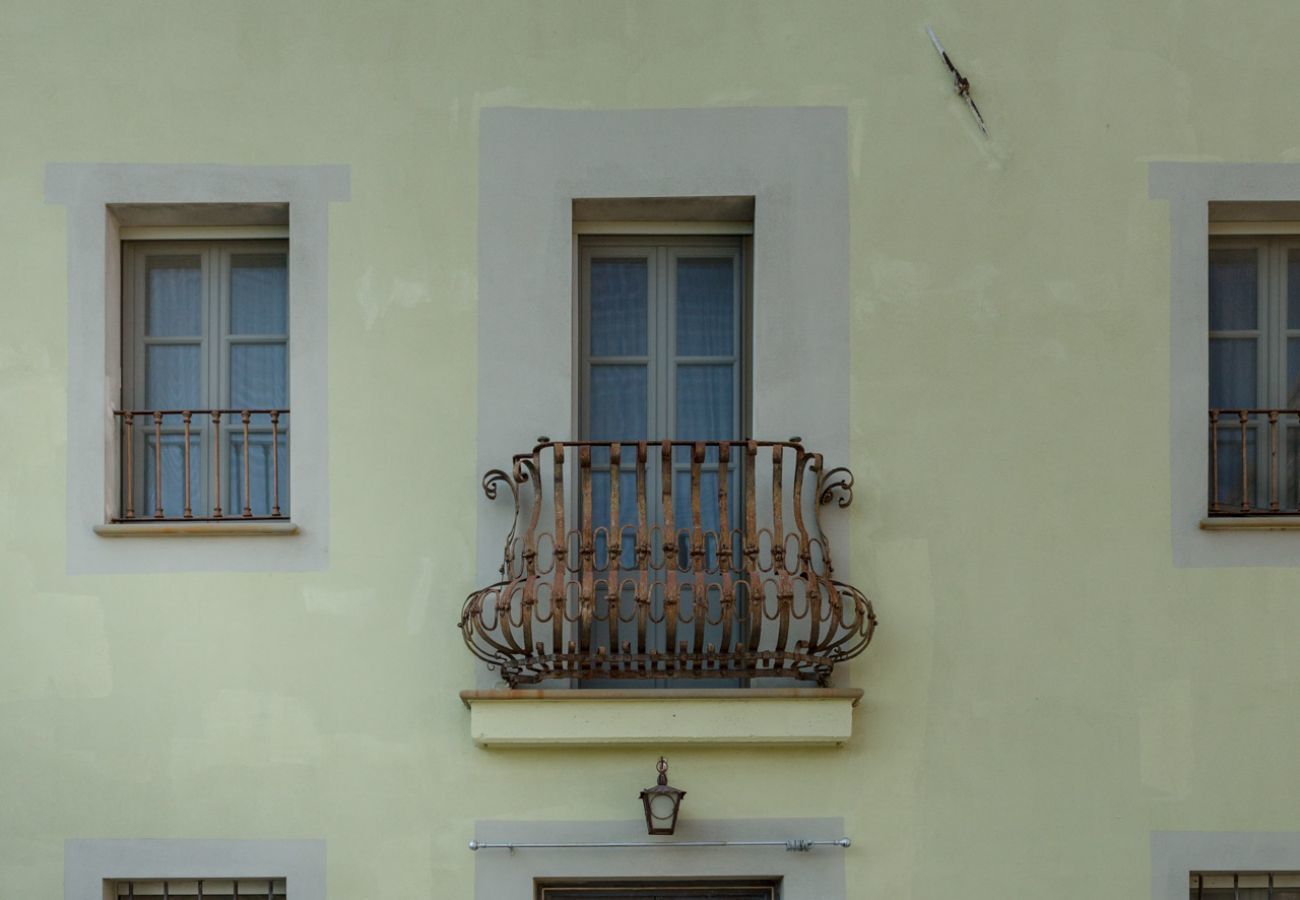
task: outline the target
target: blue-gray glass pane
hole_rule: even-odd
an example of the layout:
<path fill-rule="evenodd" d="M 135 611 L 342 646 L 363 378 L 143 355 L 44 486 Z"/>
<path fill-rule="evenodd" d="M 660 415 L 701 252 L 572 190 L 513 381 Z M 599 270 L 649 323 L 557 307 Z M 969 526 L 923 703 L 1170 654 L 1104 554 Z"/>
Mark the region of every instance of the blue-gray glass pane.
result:
<path fill-rule="evenodd" d="M 234 255 L 231 262 L 230 333 L 237 335 L 287 335 L 287 265 L 285 254 Z"/>
<path fill-rule="evenodd" d="M 163 433 L 161 443 L 161 454 L 157 453 L 158 446 L 150 422 L 142 428 L 144 455 L 143 504 L 134 510 L 136 518 L 154 517 L 156 510 L 158 457 L 161 456 L 162 471 L 161 492 L 164 517 L 183 517 L 185 507 L 184 497 L 185 471 L 184 435 Z M 192 433 L 190 441 L 190 498 L 191 514 L 199 517 L 207 515 L 200 437 Z M 179 421 L 179 417 L 165 417 L 164 427 L 174 427 Z"/>
<path fill-rule="evenodd" d="M 642 365 L 593 365 L 590 374 L 589 438 L 593 440 L 641 440 L 650 437 L 647 433 L 647 420 L 648 404 L 646 367 Z"/>
<path fill-rule="evenodd" d="M 1288 409 L 1300 409 L 1300 338 L 1287 338 L 1287 383 L 1285 403 Z"/>
<path fill-rule="evenodd" d="M 1296 422 L 1290 427 L 1284 427 L 1284 441 L 1285 453 L 1284 470 L 1281 475 L 1281 480 L 1286 486 L 1284 501 L 1285 505 L 1292 511 L 1300 509 L 1300 422 Z"/>
<path fill-rule="evenodd" d="M 1258 252 L 1253 249 L 1217 249 L 1209 252 L 1209 314 L 1211 330 L 1251 330 L 1258 326 Z"/>
<path fill-rule="evenodd" d="M 146 406 L 151 409 L 192 409 L 202 407 L 201 376 L 200 365 L 201 359 L 200 346 L 196 344 L 165 344 L 146 346 Z"/>
<path fill-rule="evenodd" d="M 1247 408 L 1256 406 L 1258 395 L 1257 340 L 1252 338 L 1244 339 L 1232 339 L 1212 338 L 1210 342 L 1209 352 L 1210 364 L 1209 380 L 1211 408 Z"/>
<path fill-rule="evenodd" d="M 249 434 L 248 449 L 248 475 L 250 516 L 270 516 L 277 504 L 281 515 L 288 515 L 288 479 L 289 465 L 287 436 L 282 430 L 278 437 L 278 460 L 274 459 L 270 432 L 254 432 Z M 244 509 L 244 444 L 242 431 L 238 430 L 230 435 L 227 483 L 229 487 L 226 516 L 242 516 Z M 250 425 L 265 427 L 270 423 L 266 416 L 254 416 Z M 278 462 L 279 485 L 271 475 L 275 470 L 274 462 Z M 230 427 L 242 430 L 242 423 L 237 423 Z"/>
<path fill-rule="evenodd" d="M 233 408 L 284 408 L 287 404 L 287 353 L 284 343 L 248 344 L 235 343 L 230 346 L 230 403 Z"/>
<path fill-rule="evenodd" d="M 648 261 L 644 259 L 591 259 L 590 334 L 590 355 L 595 356 L 645 356 L 648 352 Z"/>
<path fill-rule="evenodd" d="M 710 259 L 693 259 L 678 258 L 676 268 L 676 290 L 677 298 L 676 321 L 676 353 L 680 356 L 729 356 L 733 354 L 736 304 L 735 267 L 732 258 Z"/>
<path fill-rule="evenodd" d="M 679 365 L 676 369 L 676 440 L 730 440 L 739 438 L 734 401 L 734 367 L 730 365 Z"/>
<path fill-rule="evenodd" d="M 1242 439 L 1239 427 L 1230 422 L 1221 424 L 1218 430 L 1218 446 L 1217 459 L 1218 491 L 1217 495 L 1221 508 L 1225 511 L 1240 511 L 1243 493 L 1241 459 Z M 1248 426 L 1246 433 L 1246 495 L 1250 506 L 1257 504 L 1256 457 L 1257 434 L 1255 428 Z M 1216 459 L 1212 455 L 1210 464 L 1212 480 Z"/>
<path fill-rule="evenodd" d="M 1300 329 L 1300 249 L 1289 249 L 1287 255 L 1288 262 L 1287 269 L 1287 327 L 1293 329 Z"/>
<path fill-rule="evenodd" d="M 153 258 L 147 264 L 146 313 L 146 335 L 160 337 L 185 336 L 200 336 L 203 332 L 202 289 L 202 274 L 200 257 Z"/>

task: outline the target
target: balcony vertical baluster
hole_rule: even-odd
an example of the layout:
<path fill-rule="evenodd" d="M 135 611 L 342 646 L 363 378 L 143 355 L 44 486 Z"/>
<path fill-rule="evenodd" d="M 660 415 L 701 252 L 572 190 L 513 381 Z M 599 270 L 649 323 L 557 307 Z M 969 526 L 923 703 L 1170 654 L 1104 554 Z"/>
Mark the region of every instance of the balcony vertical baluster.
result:
<path fill-rule="evenodd" d="M 130 411 L 125 411 L 122 417 L 124 430 L 126 487 L 125 493 L 126 505 L 125 519 L 130 520 L 135 518 L 134 505 L 133 475 L 134 471 L 133 449 L 134 414 Z"/>
<path fill-rule="evenodd" d="M 243 506 L 242 517 L 247 518 L 252 517 L 249 454 L 250 412 L 244 409 L 241 413 L 242 433 L 242 480 Z"/>
<path fill-rule="evenodd" d="M 272 434 L 272 468 L 273 490 L 273 504 L 271 513 L 272 517 L 280 517 L 281 513 L 279 500 L 280 496 L 278 470 L 278 436 L 279 410 L 271 410 L 270 415 Z"/>
<path fill-rule="evenodd" d="M 676 528 L 673 505 L 673 457 L 672 442 L 665 440 L 660 445 L 661 491 L 663 517 L 662 544 L 664 551 L 665 579 L 663 613 L 665 628 L 665 663 L 667 674 L 674 675 L 677 669 L 677 629 L 680 592 L 678 581 L 679 561 Z"/>
<path fill-rule="evenodd" d="M 620 516 L 621 444 L 614 442 L 609 449 L 609 467 L 610 489 L 609 516 L 606 537 L 607 600 L 608 640 L 610 654 L 617 654 L 620 649 L 621 602 L 622 592 L 620 569 L 622 553 L 622 534 Z"/>
<path fill-rule="evenodd" d="M 1211 440 L 1210 444 L 1211 464 L 1211 490 L 1210 511 L 1212 515 L 1221 511 L 1219 497 L 1218 436 L 1219 410 L 1210 410 L 1210 418 Z"/>
<path fill-rule="evenodd" d="M 1240 452 L 1241 460 L 1241 512 L 1248 512 L 1251 506 L 1249 492 L 1247 441 L 1247 433 L 1248 411 L 1243 410 L 1239 412 L 1239 420 L 1241 444 Z"/>
<path fill-rule="evenodd" d="M 192 412 L 187 410 L 182 412 L 184 431 L 183 465 L 184 491 L 184 503 L 183 518 L 192 518 L 191 477 L 191 467 L 190 448 Z"/>
<path fill-rule="evenodd" d="M 1268 415 L 1270 446 L 1270 511 L 1277 513 L 1280 509 L 1278 491 L 1277 438 L 1278 411 L 1274 410 L 1269 410 Z"/>
<path fill-rule="evenodd" d="M 221 519 L 223 516 L 221 502 L 221 457 L 222 459 L 220 440 L 221 413 L 218 409 L 211 412 L 213 427 L 213 467 L 215 471 L 215 490 L 212 514 L 214 519 Z"/>
<path fill-rule="evenodd" d="M 162 412 L 156 411 L 153 414 L 154 429 L 155 467 L 155 506 L 154 519 L 162 519 L 164 515 L 162 488 L 162 446 L 161 425 L 163 416 Z"/>
<path fill-rule="evenodd" d="M 734 622 L 734 579 L 732 571 L 732 541 L 729 502 L 729 480 L 730 444 L 722 443 L 718 448 L 718 520 L 719 524 L 716 549 L 721 576 L 720 599 L 720 616 L 722 631 L 720 638 L 719 652 L 724 659 L 731 651 Z"/>

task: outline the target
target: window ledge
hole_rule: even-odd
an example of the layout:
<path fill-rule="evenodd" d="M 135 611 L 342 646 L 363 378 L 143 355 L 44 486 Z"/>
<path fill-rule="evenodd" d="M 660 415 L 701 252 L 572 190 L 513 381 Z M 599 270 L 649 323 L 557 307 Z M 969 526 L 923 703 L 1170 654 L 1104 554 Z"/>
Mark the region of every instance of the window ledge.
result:
<path fill-rule="evenodd" d="M 476 745 L 493 748 L 587 746 L 600 745 L 841 745 L 852 735 L 852 713 L 862 696 L 861 689 L 757 688 L 753 689 L 596 689 L 466 690 L 459 695 L 470 712 L 470 730 Z"/>
<path fill-rule="evenodd" d="M 1200 519 L 1201 530 L 1214 531 L 1260 530 L 1277 531 L 1300 531 L 1300 516 L 1243 516 L 1239 517 L 1213 517 Z"/>
<path fill-rule="evenodd" d="M 291 536 L 299 533 L 299 526 L 290 521 L 220 522 L 212 521 L 194 522 L 169 522 L 112 523 L 95 525 L 93 529 L 98 536 L 113 538 L 127 537 L 132 538 L 171 537 L 240 537 L 254 535 L 279 536 Z"/>

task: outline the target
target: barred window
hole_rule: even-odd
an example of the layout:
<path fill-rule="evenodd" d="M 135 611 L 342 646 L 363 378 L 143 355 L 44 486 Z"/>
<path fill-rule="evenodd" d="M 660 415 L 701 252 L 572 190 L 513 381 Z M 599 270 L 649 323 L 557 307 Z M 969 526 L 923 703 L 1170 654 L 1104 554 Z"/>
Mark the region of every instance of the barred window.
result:
<path fill-rule="evenodd" d="M 117 880 L 112 883 L 114 897 L 121 898 L 158 898 L 162 900 L 242 900 L 287 900 L 286 878 L 257 878 L 223 879 L 219 878 L 162 880 L 148 879 Z"/>
<path fill-rule="evenodd" d="M 1300 900 L 1300 872 L 1192 872 L 1189 881 L 1189 900 Z"/>

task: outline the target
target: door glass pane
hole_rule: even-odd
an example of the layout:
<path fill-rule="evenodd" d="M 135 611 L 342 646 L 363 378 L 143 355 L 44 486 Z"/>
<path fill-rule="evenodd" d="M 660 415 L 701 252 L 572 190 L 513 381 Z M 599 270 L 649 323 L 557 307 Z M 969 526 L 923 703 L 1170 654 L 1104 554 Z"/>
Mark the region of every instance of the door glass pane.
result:
<path fill-rule="evenodd" d="M 1239 428 L 1232 423 L 1222 423 L 1218 430 L 1217 468 L 1218 476 L 1218 502 L 1227 511 L 1239 511 L 1242 500 L 1241 433 Z M 1246 495 L 1248 504 L 1254 505 L 1256 492 L 1256 458 L 1257 436 L 1256 429 L 1248 426 L 1246 434 Z M 1213 490 L 1213 470 L 1216 458 L 1211 455 L 1211 485 Z"/>
<path fill-rule="evenodd" d="M 729 440 L 739 438 L 734 407 L 734 367 L 730 365 L 678 365 L 676 369 L 676 440 Z"/>
<path fill-rule="evenodd" d="M 1300 408 L 1300 338 L 1287 338 L 1287 380 L 1284 399 L 1285 408 L 1292 409 Z"/>
<path fill-rule="evenodd" d="M 641 365 L 592 365 L 590 372 L 590 389 L 589 435 L 592 440 L 610 440 L 629 441 L 645 439 L 652 436 L 647 434 L 648 387 L 646 367 Z"/>
<path fill-rule="evenodd" d="M 202 273 L 200 256 L 182 257 L 151 257 L 147 264 L 146 307 L 146 335 L 160 337 L 183 336 L 197 336 L 202 334 Z"/>
<path fill-rule="evenodd" d="M 1209 253 L 1209 317 L 1211 330 L 1252 330 L 1258 327 L 1258 252 L 1253 249 L 1212 249 Z"/>
<path fill-rule="evenodd" d="M 1293 329 L 1300 329 L 1300 249 L 1290 249 L 1287 253 L 1287 327 Z"/>
<path fill-rule="evenodd" d="M 1209 354 L 1210 370 L 1209 375 L 1210 407 L 1218 409 L 1254 407 L 1257 403 L 1258 359 L 1257 339 L 1252 338 L 1232 339 L 1214 338 L 1210 340 Z"/>
<path fill-rule="evenodd" d="M 676 353 L 680 356 L 730 356 L 734 351 L 735 307 L 735 266 L 732 258 L 710 259 L 678 258 L 676 265 Z"/>
<path fill-rule="evenodd" d="M 249 505 L 253 516 L 269 516 L 277 504 L 281 515 L 288 515 L 288 477 L 289 465 L 287 436 L 282 430 L 278 436 L 278 460 L 274 460 L 270 432 L 250 432 L 248 444 Z M 226 500 L 228 516 L 241 516 L 244 505 L 244 445 L 241 422 L 232 425 L 229 443 L 228 473 L 229 494 Z M 254 416 L 251 425 L 264 427 L 270 422 L 267 416 Z M 278 486 L 272 476 L 274 470 L 273 460 L 278 463 Z"/>
<path fill-rule="evenodd" d="M 161 479 L 163 514 L 167 517 L 182 517 L 185 509 L 184 483 L 185 461 L 183 434 L 163 433 L 161 443 L 161 453 L 157 453 L 158 445 L 150 422 L 142 427 L 144 452 L 143 505 L 135 510 L 136 518 L 146 518 L 154 516 L 156 509 L 158 462 L 161 457 Z M 190 467 L 191 513 L 196 516 L 206 515 L 200 438 L 191 433 L 190 452 Z M 169 416 L 164 425 L 170 427 L 175 424 Z"/>
<path fill-rule="evenodd" d="M 591 259 L 590 336 L 590 352 L 592 356 L 645 356 L 648 352 L 648 259 Z"/>
<path fill-rule="evenodd" d="M 254 408 L 284 408 L 287 404 L 287 359 L 286 348 L 283 343 L 251 344 L 237 343 L 230 346 L 230 402 L 232 407 L 237 409 Z"/>
<path fill-rule="evenodd" d="M 285 254 L 247 254 L 232 256 L 230 278 L 230 333 L 238 335 L 282 335 L 287 333 L 287 267 Z"/>
<path fill-rule="evenodd" d="M 163 344 L 146 347 L 146 406 L 151 409 L 193 409 L 203 406 L 201 399 L 200 346 L 196 344 Z"/>

